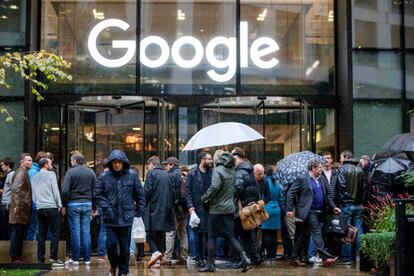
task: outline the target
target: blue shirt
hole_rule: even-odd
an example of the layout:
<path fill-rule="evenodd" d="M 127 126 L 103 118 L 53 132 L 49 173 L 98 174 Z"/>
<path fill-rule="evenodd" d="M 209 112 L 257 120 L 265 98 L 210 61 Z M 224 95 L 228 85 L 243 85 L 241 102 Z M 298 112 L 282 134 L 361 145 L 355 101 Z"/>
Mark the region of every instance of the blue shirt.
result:
<path fill-rule="evenodd" d="M 311 207 L 312 210 L 323 210 L 324 202 L 324 196 L 322 184 L 317 180 L 316 180 L 312 177 L 310 177 L 312 186 L 313 188 L 313 201 Z"/>

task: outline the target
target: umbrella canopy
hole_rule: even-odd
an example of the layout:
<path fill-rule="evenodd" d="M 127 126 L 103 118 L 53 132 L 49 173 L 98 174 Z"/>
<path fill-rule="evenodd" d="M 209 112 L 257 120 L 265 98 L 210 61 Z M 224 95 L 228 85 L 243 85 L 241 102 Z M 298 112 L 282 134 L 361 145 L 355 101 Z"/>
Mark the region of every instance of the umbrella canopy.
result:
<path fill-rule="evenodd" d="M 395 151 L 399 151 L 414 152 L 414 133 L 405 133 L 394 136 L 390 139 L 384 144 L 383 148 Z"/>
<path fill-rule="evenodd" d="M 282 159 L 277 163 L 277 168 L 274 177 L 276 179 L 282 184 L 285 189 L 291 185 L 299 176 L 307 172 L 308 161 L 312 159 L 317 159 L 323 162 L 325 162 L 324 158 L 321 156 L 309 151 L 303 151 L 301 152 L 293 153 Z"/>
<path fill-rule="evenodd" d="M 227 145 L 244 142 L 255 141 L 255 140 L 264 139 L 262 135 L 252 128 L 246 125 L 240 123 L 232 122 L 225 122 L 212 125 L 204 128 L 197 132 L 189 141 L 184 148 L 183 151 L 187 151 L 210 147 L 218 146 Z"/>

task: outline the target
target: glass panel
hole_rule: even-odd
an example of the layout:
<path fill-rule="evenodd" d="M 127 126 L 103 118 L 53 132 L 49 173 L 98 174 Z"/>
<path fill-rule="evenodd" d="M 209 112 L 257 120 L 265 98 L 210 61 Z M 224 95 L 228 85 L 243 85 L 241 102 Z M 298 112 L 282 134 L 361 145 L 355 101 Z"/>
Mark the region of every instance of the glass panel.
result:
<path fill-rule="evenodd" d="M 406 1 L 404 5 L 404 9 L 405 15 L 404 19 L 405 31 L 405 47 L 408 48 L 414 48 L 414 2 L 412 1 Z"/>
<path fill-rule="evenodd" d="M 363 0 L 354 0 L 353 3 L 352 13 L 353 19 L 353 47 L 367 47 L 390 48 L 400 48 L 400 29 L 401 19 L 399 9 L 399 1 L 385 1 L 371 0 L 367 1 Z"/>
<path fill-rule="evenodd" d="M 97 0 L 88 2 L 84 1 L 70 2 L 58 0 L 42 0 L 41 43 L 41 48 L 56 53 L 72 63 L 71 73 L 74 81 L 62 83 L 52 84 L 47 93 L 107 94 L 135 94 L 136 73 L 135 54 L 134 50 L 136 38 L 136 1 L 123 1 L 109 2 Z M 118 67 L 121 57 L 126 58 L 125 65 Z M 96 40 L 91 34 L 93 28 L 103 26 L 99 29 L 95 29 Z M 123 23 L 111 21 L 105 19 L 120 19 Z M 109 23 L 105 26 L 99 24 L 103 22 Z M 91 44 L 87 42 L 91 37 Z M 115 43 L 119 43 L 118 47 Z"/>
<path fill-rule="evenodd" d="M 402 82 L 402 74 L 400 61 L 401 59 L 399 53 L 391 52 L 359 52 L 357 51 L 353 53 L 353 71 L 354 93 L 354 98 L 401 98 Z"/>
<path fill-rule="evenodd" d="M 335 113 L 335 109 L 315 109 L 315 135 L 316 151 L 317 153 L 327 151 L 332 152 L 335 156 L 335 120 L 336 122 Z"/>
<path fill-rule="evenodd" d="M 24 79 L 23 79 L 11 69 L 6 69 L 6 82 L 10 85 L 10 89 L 6 89 L 3 85 L 0 85 L 0 95 L 5 96 L 24 96 Z M 0 56 L 4 55 L 6 53 L 4 52 L 0 52 Z M 1 14 L 0 16 L 0 29 L 1 27 Z M 0 33 L 0 41 L 2 40 L 1 35 Z"/>
<path fill-rule="evenodd" d="M 406 53 L 406 95 L 407 99 L 414 99 L 414 54 L 412 53 Z"/>
<path fill-rule="evenodd" d="M 145 163 L 152 155 L 159 155 L 159 150 L 160 146 L 158 136 L 159 138 L 159 114 L 157 106 L 153 106 L 147 107 L 146 105 L 145 112 L 145 131 L 144 136 L 145 134 L 145 158 L 144 156 Z"/>
<path fill-rule="evenodd" d="M 24 122 L 24 102 L 4 102 L 4 101 L 0 103 L 0 106 L 5 107 L 11 115 L 15 121 L 8 123 L 4 122 L 5 118 L 1 113 L 0 115 L 0 119 L 2 122 L 0 125 L 1 140 L 0 147 L 1 158 L 8 156 L 12 158 L 15 162 L 16 167 L 20 166 L 19 165 L 19 155 L 23 152 Z"/>
<path fill-rule="evenodd" d="M 141 6 L 141 81 L 142 87 L 141 92 L 146 95 L 155 94 L 235 94 L 236 54 L 235 9 L 235 0 L 227 1 L 213 1 L 209 0 L 197 1 L 184 1 L 163 2 L 148 0 L 143 0 Z"/>
<path fill-rule="evenodd" d="M 262 2 L 253 0 L 241 0 L 241 21 L 246 23 L 247 30 L 241 29 L 241 81 L 243 94 L 258 95 L 258 94 L 287 95 L 297 93 L 299 88 L 301 94 L 333 94 L 334 68 L 334 22 L 333 1 L 329 0 L 309 1 L 292 1 L 293 3 L 286 1 L 278 1 L 274 0 Z M 262 57 L 259 51 L 267 51 L 271 52 Z M 263 37 L 267 37 L 268 44 L 260 42 L 266 41 Z M 246 50 L 245 57 L 243 53 L 243 46 Z M 277 45 L 271 46 L 271 40 Z M 305 90 L 302 85 L 307 85 Z M 257 53 L 255 49 L 260 49 Z"/>
<path fill-rule="evenodd" d="M 382 147 L 388 139 L 395 135 L 401 133 L 402 119 L 401 104 L 395 104 L 375 102 L 354 102 L 354 114 L 353 118 L 354 128 L 354 154 L 357 158 L 362 155 L 367 155 L 371 156 L 375 153 L 385 151 Z"/>
<path fill-rule="evenodd" d="M 197 151 L 188 151 L 184 152 L 182 151 L 187 143 L 196 132 L 197 132 L 198 128 L 199 108 L 195 107 L 179 107 L 178 112 L 179 120 L 178 118 L 179 140 L 179 159 L 183 164 L 187 164 L 189 165 L 197 163 Z"/>
<path fill-rule="evenodd" d="M 16 47 L 21 46 L 25 46 L 26 42 L 26 0 L 4 0 L 0 5 L 0 46 Z"/>

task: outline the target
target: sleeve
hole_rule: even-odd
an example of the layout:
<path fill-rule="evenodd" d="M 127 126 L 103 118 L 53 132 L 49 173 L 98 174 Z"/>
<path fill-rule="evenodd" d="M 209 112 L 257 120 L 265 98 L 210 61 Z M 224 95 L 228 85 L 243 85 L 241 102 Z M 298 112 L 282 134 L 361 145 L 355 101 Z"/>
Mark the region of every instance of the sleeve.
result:
<path fill-rule="evenodd" d="M 149 172 L 145 181 L 144 188 L 145 201 L 148 202 L 151 200 L 154 188 L 153 187 L 153 173 L 151 172 Z"/>
<path fill-rule="evenodd" d="M 136 203 L 136 216 L 138 217 L 142 217 L 144 213 L 144 209 L 146 204 L 144 192 L 141 182 L 138 176 L 137 174 L 134 180 L 134 199 Z"/>
<path fill-rule="evenodd" d="M 92 199 L 92 208 L 95 209 L 96 209 L 97 205 L 96 198 L 94 195 L 95 194 L 94 192 L 97 181 L 97 178 L 95 172 L 92 170 L 90 170 L 91 176 L 91 183 Z"/>
<path fill-rule="evenodd" d="M 70 188 L 71 184 L 71 174 L 70 169 L 66 174 L 64 178 L 64 186 L 62 192 L 62 197 L 61 195 L 62 203 L 63 207 L 66 207 L 69 199 Z"/>
<path fill-rule="evenodd" d="M 301 182 L 304 180 L 300 178 L 298 178 L 291 186 L 287 194 L 286 203 L 286 211 L 289 212 L 293 211 L 294 209 L 293 203 L 301 186 Z"/>
<path fill-rule="evenodd" d="M 105 196 L 104 191 L 104 178 L 105 172 L 98 177 L 98 178 L 95 185 L 94 191 L 94 195 L 95 201 L 97 206 L 101 208 L 106 208 L 111 206 Z"/>
<path fill-rule="evenodd" d="M 244 188 L 244 180 L 243 175 L 240 171 L 236 171 L 235 180 L 235 197 L 238 199 L 240 199 L 242 195 Z"/>
<path fill-rule="evenodd" d="M 325 176 L 325 183 L 328 188 L 326 192 L 327 196 L 327 201 L 330 209 L 332 209 L 336 208 L 336 206 L 334 202 L 335 194 L 335 189 L 334 184 L 333 182 L 331 186 Z"/>
<path fill-rule="evenodd" d="M 52 189 L 56 204 L 60 209 L 62 206 L 61 198 L 60 195 L 55 173 L 52 172 L 50 177 L 51 179 L 52 185 Z"/>
<path fill-rule="evenodd" d="M 26 174 L 21 171 L 19 171 L 15 173 L 15 174 L 12 181 L 12 189 L 11 202 L 13 201 L 15 205 L 16 208 L 22 207 L 22 204 L 24 204 L 23 199 L 22 201 L 20 197 L 21 193 L 21 190 L 25 181 Z"/>
<path fill-rule="evenodd" d="M 280 184 L 276 184 L 279 185 L 279 195 L 278 200 L 279 206 L 283 209 L 285 209 L 285 194 L 283 190 L 283 189 Z"/>
<path fill-rule="evenodd" d="M 187 208 L 189 209 L 193 207 L 194 207 L 192 196 L 192 186 L 194 181 L 193 177 L 194 179 L 193 173 L 190 172 L 187 176 L 186 181 L 186 198 Z"/>
<path fill-rule="evenodd" d="M 337 180 L 337 184 L 336 186 L 338 190 L 337 193 L 338 194 L 340 199 L 342 200 L 343 196 L 343 193 L 346 189 L 345 172 L 344 168 L 340 168 L 338 171 Z"/>
<path fill-rule="evenodd" d="M 218 169 L 214 169 L 212 175 L 212 183 L 211 185 L 205 194 L 201 197 L 201 201 L 203 202 L 207 202 L 219 192 L 222 186 L 222 181 L 220 173 L 216 170 Z"/>

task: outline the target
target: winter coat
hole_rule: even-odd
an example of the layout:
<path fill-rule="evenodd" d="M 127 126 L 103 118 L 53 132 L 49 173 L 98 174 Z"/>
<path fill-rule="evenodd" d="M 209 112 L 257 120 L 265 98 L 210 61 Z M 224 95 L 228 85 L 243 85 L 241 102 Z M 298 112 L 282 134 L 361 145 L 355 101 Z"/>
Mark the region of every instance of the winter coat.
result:
<path fill-rule="evenodd" d="M 200 219 L 200 223 L 198 226 L 198 232 L 207 232 L 208 218 L 208 206 L 201 201 L 201 197 L 206 193 L 208 189 L 211 185 L 205 188 L 203 184 L 203 180 L 198 166 L 190 171 L 187 176 L 186 183 L 186 195 L 187 207 L 188 209 L 194 207 L 197 215 Z M 207 173 L 212 174 L 212 170 L 208 170 Z"/>
<path fill-rule="evenodd" d="M 251 163 L 247 161 L 244 161 L 237 166 L 235 175 L 236 177 L 235 186 L 236 194 L 236 198 L 240 200 L 243 207 L 251 202 L 260 200 L 260 189 L 256 179 L 254 173 L 253 174 L 254 169 Z"/>
<path fill-rule="evenodd" d="M 130 169 L 130 164 L 124 152 L 120 150 L 113 150 L 108 158 L 108 165 L 109 169 L 100 175 L 95 186 L 94 192 L 95 200 L 98 206 L 105 224 L 108 226 L 119 227 L 132 226 L 134 217 L 140 217 L 143 215 L 145 206 L 145 199 L 142 185 L 138 175 L 135 171 Z M 120 172 L 115 172 L 110 164 L 114 160 L 119 160 L 123 162 L 123 170 Z M 134 207 L 134 201 L 136 204 Z"/>
<path fill-rule="evenodd" d="M 148 172 L 144 186 L 146 205 L 144 218 L 144 222 L 146 231 L 164 231 L 166 232 L 175 230 L 175 224 L 173 208 L 173 195 L 171 179 L 166 171 L 159 166 Z"/>
<path fill-rule="evenodd" d="M 173 202 L 174 212 L 177 219 L 180 219 L 186 217 L 187 213 L 187 209 L 186 202 L 185 198 L 181 191 L 182 180 L 181 173 L 181 172 L 178 166 L 174 166 L 174 167 L 169 170 L 171 171 L 168 171 L 168 176 L 170 177 L 172 186 L 173 194 Z"/>
<path fill-rule="evenodd" d="M 338 171 L 338 182 L 340 201 L 342 205 L 347 203 L 354 204 L 363 204 L 366 196 L 367 184 L 365 181 L 365 175 L 362 169 L 358 165 L 358 161 L 351 159 L 343 162 L 342 167 Z"/>
<path fill-rule="evenodd" d="M 281 210 L 284 203 L 285 198 L 283 190 L 279 183 L 275 182 L 270 176 L 265 176 L 265 182 L 268 188 L 270 194 L 264 198 L 266 203 L 265 208 L 269 215 L 269 218 L 261 225 L 260 229 L 267 229 L 272 230 L 281 229 Z"/>
<path fill-rule="evenodd" d="M 28 224 L 29 222 L 31 209 L 32 197 L 31 188 L 29 178 L 27 171 L 24 167 L 19 167 L 16 171 L 12 178 L 11 195 L 11 199 L 9 205 L 9 224 Z"/>
<path fill-rule="evenodd" d="M 233 214 L 236 210 L 234 202 L 234 189 L 235 177 L 234 162 L 232 157 L 230 153 L 224 151 L 220 156 L 215 168 L 212 174 L 212 183 L 210 187 L 207 191 L 201 198 L 201 202 L 209 202 L 209 214 Z"/>

